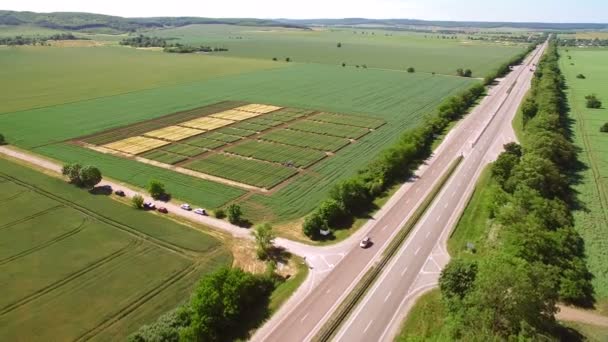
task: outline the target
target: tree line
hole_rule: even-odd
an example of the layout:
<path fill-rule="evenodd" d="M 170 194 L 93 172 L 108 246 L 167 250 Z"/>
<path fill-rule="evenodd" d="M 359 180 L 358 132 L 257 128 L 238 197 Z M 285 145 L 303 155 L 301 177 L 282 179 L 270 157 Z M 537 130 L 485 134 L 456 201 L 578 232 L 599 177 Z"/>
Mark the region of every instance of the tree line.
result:
<path fill-rule="evenodd" d="M 16 46 L 31 45 L 47 45 L 47 42 L 51 40 L 55 41 L 58 40 L 89 40 L 86 38 L 74 36 L 72 33 L 61 33 L 48 36 L 39 36 L 25 37 L 20 35 L 12 37 L 0 37 L 0 45 Z"/>
<path fill-rule="evenodd" d="M 498 68 L 489 74 L 484 78 L 484 84 L 489 85 L 493 83 L 496 78 L 502 77 L 506 75 L 510 72 L 512 66 L 520 64 L 526 57 L 528 55 L 535 49 L 538 44 L 534 43 L 529 45 L 527 49 L 523 52 L 515 56 L 508 61 L 499 66 Z"/>
<path fill-rule="evenodd" d="M 354 176 L 338 183 L 329 190 L 329 198 L 321 202 L 314 211 L 306 217 L 302 227 L 304 234 L 314 240 L 323 238 L 321 231 L 328 231 L 344 225 L 355 217 L 360 215 L 370 210 L 374 199 L 380 196 L 391 186 L 409 177 L 419 164 L 429 156 L 431 152 L 432 145 L 437 135 L 441 134 L 451 122 L 460 119 L 485 91 L 484 85 L 476 84 L 467 90 L 444 101 L 435 115 L 427 117 L 422 125 L 403 133 L 396 144 L 384 151 Z"/>
<path fill-rule="evenodd" d="M 596 38 L 592 39 L 570 38 L 560 38 L 558 42 L 560 46 L 568 47 L 585 46 L 603 47 L 608 46 L 608 39 L 602 39 Z"/>
<path fill-rule="evenodd" d="M 494 237 L 488 247 L 489 251 L 476 259 L 466 255 L 452 260 L 443 271 L 439 281 L 444 305 L 448 312 L 447 325 L 452 338 L 462 340 L 555 340 L 560 336 L 561 328 L 555 318 L 557 302 L 587 306 L 593 305 L 592 277 L 585 263 L 583 241 L 575 229 L 571 210 L 577 205 L 574 192 L 570 187 L 577 163 L 577 150 L 569 139 L 567 111 L 563 77 L 559 69 L 557 44 L 553 40 L 538 66 L 528 98 L 522 106 L 524 125 L 523 146 L 513 143 L 505 145 L 505 152 L 501 154 L 491 168 L 492 177 L 498 185 L 492 189 L 491 222 L 487 228 Z"/>
<path fill-rule="evenodd" d="M 227 48 L 203 46 L 204 45 L 197 46 L 187 45 L 179 43 L 175 43 L 171 44 L 167 42 L 167 39 L 156 37 L 145 36 L 140 34 L 139 36 L 131 37 L 123 39 L 120 43 L 122 45 L 137 47 L 162 47 L 164 52 L 173 53 L 183 53 L 206 52 L 213 52 L 228 51 Z"/>

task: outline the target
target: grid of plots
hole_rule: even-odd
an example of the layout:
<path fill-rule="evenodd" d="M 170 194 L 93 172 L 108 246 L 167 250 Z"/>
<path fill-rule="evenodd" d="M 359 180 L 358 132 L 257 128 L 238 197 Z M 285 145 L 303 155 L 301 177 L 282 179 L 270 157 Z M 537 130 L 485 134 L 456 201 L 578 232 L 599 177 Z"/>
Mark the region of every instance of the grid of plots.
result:
<path fill-rule="evenodd" d="M 104 147 L 163 164 L 177 166 L 261 189 L 270 189 L 310 167 L 383 125 L 384 121 L 373 118 L 259 104 L 245 104 L 241 102 L 231 107 L 223 103 L 212 105 L 216 110 L 197 109 L 206 114 L 200 118 L 190 115 L 182 120 L 178 117 L 163 121 L 164 127 L 150 122 L 143 122 L 133 129 L 135 136 L 124 136 L 129 127 L 117 129 L 118 135 L 110 131 L 82 140 L 88 143 L 102 142 Z M 146 130 L 139 127 L 154 128 Z"/>

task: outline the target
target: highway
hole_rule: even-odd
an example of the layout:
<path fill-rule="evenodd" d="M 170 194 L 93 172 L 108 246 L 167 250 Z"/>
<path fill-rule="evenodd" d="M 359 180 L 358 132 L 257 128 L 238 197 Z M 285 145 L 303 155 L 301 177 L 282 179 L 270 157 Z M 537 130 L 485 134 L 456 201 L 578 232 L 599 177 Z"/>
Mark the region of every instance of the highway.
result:
<path fill-rule="evenodd" d="M 405 184 L 391 199 L 378 215 L 365 226 L 362 233 L 371 237 L 374 244 L 370 249 L 360 249 L 354 241 L 350 241 L 346 253 L 319 282 L 304 295 L 289 302 L 252 337 L 256 341 L 310 341 L 321 327 L 369 268 L 377 261 L 388 244 L 430 191 L 455 158 L 462 154 L 465 158 L 435 202 L 412 232 L 398 253 L 337 334 L 336 339 L 342 341 L 365 341 L 392 340 L 403 314 L 419 293 L 435 285 L 441 268 L 448 262 L 449 256 L 443 247 L 448 234 L 464 207 L 480 171 L 489 160 L 488 155 L 495 157 L 505 143 L 514 139 L 511 127 L 511 121 L 523 97 L 529 88 L 532 73 L 528 64 L 536 63 L 544 46 L 531 54 L 522 66 L 516 68 L 495 86 L 488 90 L 488 95 L 462 120 L 454 127 L 434 153 L 418 171 L 413 179 Z"/>

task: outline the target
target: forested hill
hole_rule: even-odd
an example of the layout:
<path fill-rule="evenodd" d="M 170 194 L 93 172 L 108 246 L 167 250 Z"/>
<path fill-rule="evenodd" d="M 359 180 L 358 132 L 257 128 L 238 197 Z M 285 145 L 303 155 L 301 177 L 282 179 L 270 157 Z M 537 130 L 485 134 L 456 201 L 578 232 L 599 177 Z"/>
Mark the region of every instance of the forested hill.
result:
<path fill-rule="evenodd" d="M 55 29 L 70 30 L 108 29 L 123 32 L 128 32 L 135 31 L 139 29 L 159 27 L 176 27 L 194 24 L 221 24 L 251 26 L 273 26 L 290 27 L 308 29 L 304 26 L 263 19 L 235 18 L 224 18 L 220 19 L 212 18 L 188 17 L 162 17 L 140 18 L 126 18 L 115 16 L 88 13 L 66 12 L 43 13 L 27 12 L 6 11 L 0 10 L 0 25 L 31 25 Z"/>
<path fill-rule="evenodd" d="M 529 29 L 550 30 L 579 30 L 583 29 L 596 30 L 608 29 L 608 23 L 544 23 L 522 22 L 477 22 L 443 21 L 432 21 L 412 19 L 377 19 L 355 18 L 345 18 L 343 19 L 304 19 L 300 20 L 286 19 L 278 19 L 278 21 L 288 24 L 307 26 L 315 26 L 319 25 L 334 26 L 357 26 L 361 25 L 383 27 L 398 27 L 411 26 L 428 27 L 451 28 L 501 28 L 503 27 Z"/>

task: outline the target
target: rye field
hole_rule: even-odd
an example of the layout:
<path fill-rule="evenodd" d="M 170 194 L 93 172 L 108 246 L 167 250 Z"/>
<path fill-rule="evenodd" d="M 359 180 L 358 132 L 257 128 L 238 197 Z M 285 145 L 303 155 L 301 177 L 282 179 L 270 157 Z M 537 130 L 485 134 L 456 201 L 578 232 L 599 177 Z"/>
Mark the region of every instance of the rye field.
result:
<path fill-rule="evenodd" d="M 0 283 L 4 292 L 0 302 L 0 339 L 5 341 L 28 340 L 125 340 L 127 335 L 188 298 L 193 285 L 205 273 L 231 263 L 231 255 L 215 238 L 158 216 L 136 210 L 100 195 L 94 195 L 28 168 L 0 159 Z"/>
<path fill-rule="evenodd" d="M 241 204 L 247 218 L 253 221 L 289 222 L 306 214 L 324 197 L 332 184 L 353 174 L 381 151 L 396 140 L 402 132 L 417 125 L 445 99 L 479 81 L 475 79 L 440 75 L 439 68 L 451 69 L 461 67 L 456 58 L 434 60 L 438 75 L 427 72 L 406 73 L 401 70 L 343 67 L 329 63 L 291 63 L 218 55 L 178 55 L 113 46 L 91 48 L 0 48 L 0 60 L 11 67 L 0 70 L 4 80 L 18 80 L 0 95 L 5 104 L 0 113 L 0 129 L 11 144 L 62 162 L 77 162 L 97 165 L 107 177 L 144 188 L 151 178 L 162 180 L 174 198 L 211 210 L 233 202 Z M 90 144 L 103 145 L 133 135 L 160 140 L 185 138 L 148 150 L 146 145 L 137 156 L 161 163 L 182 167 L 191 161 L 211 172 L 213 168 L 198 161 L 214 156 L 220 149 L 222 162 L 252 158 L 256 165 L 242 166 L 245 171 L 259 168 L 261 164 L 286 164 L 307 170 L 293 175 L 283 174 L 289 180 L 267 193 L 252 192 L 236 186 L 198 178 L 124 157 L 99 152 L 73 142 L 77 139 L 91 136 Z M 471 53 L 459 56 L 474 70 L 482 70 L 487 62 L 495 66 L 522 50 L 520 46 L 498 47 L 492 44 L 463 44 L 436 39 L 432 42 L 439 53 L 453 52 L 455 56 L 464 48 Z M 224 126 L 222 121 L 236 118 L 225 116 L 203 121 L 197 120 L 240 105 L 263 104 L 285 108 Z M 419 50 L 419 60 L 428 60 L 424 48 L 415 48 L 416 44 L 432 44 L 423 37 L 406 35 L 383 36 L 377 31 L 376 35 L 354 40 L 396 39 L 389 44 L 405 45 L 412 54 Z M 187 122 L 192 121 L 185 127 L 197 131 L 181 130 L 178 135 L 149 136 L 144 133 Z M 392 50 L 383 43 L 375 47 L 388 57 Z M 286 147 L 284 152 L 271 152 L 276 143 Z M 272 186 L 276 181 L 266 183 L 256 179 L 257 187 Z M 284 33 L 288 35 L 318 34 L 314 31 Z M 22 68 L 23 63 L 36 66 L 32 71 Z M 335 49 L 334 36 L 325 39 Z M 75 65 L 65 62 L 75 55 Z M 501 50 L 501 57 L 487 58 Z M 41 75 L 45 76 L 41 82 L 32 82 Z M 318 56 L 323 55 L 323 49 L 316 47 Z M 275 32 L 254 33 L 273 36 Z M 347 32 L 336 32 L 340 35 L 352 34 Z"/>
<path fill-rule="evenodd" d="M 584 239 L 588 265 L 590 270 L 595 275 L 593 282 L 597 298 L 602 301 L 604 311 L 608 310 L 608 271 L 605 267 L 608 263 L 608 133 L 600 133 L 600 126 L 608 121 L 608 53 L 608 49 L 571 49 L 561 49 L 560 67 L 566 78 L 567 92 L 570 109 L 570 116 L 573 121 L 573 140 L 581 150 L 578 157 L 584 166 L 580 173 L 582 179 L 575 189 L 578 193 L 578 198 L 582 206 L 581 210 L 575 212 L 575 220 L 577 229 Z M 603 109 L 587 109 L 585 95 L 596 94 L 603 103 Z M 583 74 L 587 79 L 576 78 L 577 74 Z"/>
<path fill-rule="evenodd" d="M 471 68 L 475 77 L 483 77 L 511 56 L 517 53 L 521 47 L 513 44 L 487 43 L 466 40 L 464 36 L 459 36 L 455 39 L 442 39 L 440 34 L 424 34 L 409 32 L 375 30 L 364 28 L 342 29 L 334 28 L 330 29 L 316 28 L 309 30 L 278 28 L 247 27 L 228 25 L 192 25 L 184 27 L 150 31 L 144 34 L 153 36 L 178 39 L 181 43 L 192 44 L 202 44 L 228 48 L 220 55 L 270 60 L 274 57 L 283 62 L 287 57 L 296 62 L 338 65 L 345 63 L 350 67 L 365 65 L 372 68 L 390 69 L 403 71 L 410 66 L 419 71 L 455 75 L 458 68 Z M 341 48 L 336 46 L 341 42 Z"/>

